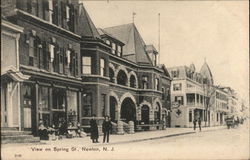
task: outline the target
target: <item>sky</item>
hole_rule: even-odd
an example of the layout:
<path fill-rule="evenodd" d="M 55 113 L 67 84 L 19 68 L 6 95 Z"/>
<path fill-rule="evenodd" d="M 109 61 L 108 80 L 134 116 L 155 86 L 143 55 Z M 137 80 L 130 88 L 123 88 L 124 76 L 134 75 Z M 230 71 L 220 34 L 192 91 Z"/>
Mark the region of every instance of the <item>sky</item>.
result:
<path fill-rule="evenodd" d="M 248 1 L 170 1 L 84 1 L 83 3 L 96 27 L 104 28 L 123 24 L 132 23 L 132 14 L 135 12 L 134 22 L 146 44 L 152 44 L 158 49 L 158 33 L 159 28 L 158 13 L 160 13 L 160 63 L 164 64 L 168 67 L 188 65 L 194 63 L 198 73 L 205 60 L 210 67 L 216 85 L 229 86 L 237 91 L 238 95 L 244 99 L 249 105 L 249 18 Z"/>

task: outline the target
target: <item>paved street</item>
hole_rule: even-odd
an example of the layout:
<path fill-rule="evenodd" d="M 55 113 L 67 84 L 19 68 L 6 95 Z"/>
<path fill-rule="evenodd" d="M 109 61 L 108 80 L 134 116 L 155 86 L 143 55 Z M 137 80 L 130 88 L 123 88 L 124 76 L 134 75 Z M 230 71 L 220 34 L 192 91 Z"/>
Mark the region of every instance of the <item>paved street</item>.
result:
<path fill-rule="evenodd" d="M 217 128 L 217 130 L 207 129 L 203 129 L 203 132 L 199 132 L 195 133 L 158 139 L 135 142 L 124 141 L 125 138 L 132 141 L 135 140 L 132 137 L 153 137 L 157 135 L 160 136 L 164 132 L 157 132 L 137 133 L 133 135 L 123 135 L 125 136 L 112 135 L 111 138 L 112 144 L 100 144 L 82 143 L 89 141 L 89 137 L 82 139 L 66 139 L 61 141 L 49 142 L 45 144 L 32 145 L 30 144 L 23 145 L 17 144 L 10 144 L 2 147 L 2 158 L 7 160 L 7 157 L 11 159 L 66 159 L 126 159 L 129 157 L 135 159 L 210 159 L 246 159 L 250 156 L 248 152 L 249 146 L 249 129 L 245 127 L 248 124 L 246 124 L 236 129 Z M 179 132 L 183 132 L 192 131 L 192 129 L 179 128 Z M 167 132 L 174 134 L 178 133 L 178 129 L 173 128 L 171 132 L 170 130 Z"/>

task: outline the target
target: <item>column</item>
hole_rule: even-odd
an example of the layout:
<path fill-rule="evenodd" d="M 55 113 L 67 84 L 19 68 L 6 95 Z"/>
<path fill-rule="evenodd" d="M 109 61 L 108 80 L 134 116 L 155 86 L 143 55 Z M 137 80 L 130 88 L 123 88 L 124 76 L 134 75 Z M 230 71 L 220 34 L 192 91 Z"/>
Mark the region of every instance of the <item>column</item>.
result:
<path fill-rule="evenodd" d="M 36 136 L 38 133 L 39 119 L 38 120 L 39 116 L 39 113 L 38 108 L 39 104 L 38 99 L 39 101 L 38 88 L 39 86 L 37 82 L 35 85 L 35 122 L 31 122 L 36 124 L 35 127 L 35 132 Z"/>
<path fill-rule="evenodd" d="M 78 106 L 77 110 L 78 114 L 77 112 L 78 118 L 77 116 L 78 119 L 78 123 L 79 121 L 81 125 L 81 119 L 82 115 L 80 114 L 82 114 L 82 110 L 81 106 L 82 106 L 81 102 L 82 98 L 81 96 L 81 92 L 79 90 L 78 95 Z"/>
<path fill-rule="evenodd" d="M 197 101 L 196 103 L 197 96 L 195 92 L 195 108 L 197 105 Z"/>
<path fill-rule="evenodd" d="M 111 116 L 110 115 L 110 99 L 108 94 L 106 94 L 105 99 L 105 115 Z"/>

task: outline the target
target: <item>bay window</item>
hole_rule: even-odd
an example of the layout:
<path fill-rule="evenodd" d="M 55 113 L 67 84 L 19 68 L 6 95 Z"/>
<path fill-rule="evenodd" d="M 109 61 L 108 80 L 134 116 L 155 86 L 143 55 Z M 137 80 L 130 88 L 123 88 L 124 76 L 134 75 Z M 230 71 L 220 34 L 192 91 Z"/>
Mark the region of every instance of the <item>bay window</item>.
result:
<path fill-rule="evenodd" d="M 102 57 L 100 60 L 100 74 L 101 76 L 105 76 L 105 61 Z"/>
<path fill-rule="evenodd" d="M 85 74 L 91 74 L 91 65 L 92 67 L 91 57 L 89 56 L 82 56 L 82 73 Z"/>

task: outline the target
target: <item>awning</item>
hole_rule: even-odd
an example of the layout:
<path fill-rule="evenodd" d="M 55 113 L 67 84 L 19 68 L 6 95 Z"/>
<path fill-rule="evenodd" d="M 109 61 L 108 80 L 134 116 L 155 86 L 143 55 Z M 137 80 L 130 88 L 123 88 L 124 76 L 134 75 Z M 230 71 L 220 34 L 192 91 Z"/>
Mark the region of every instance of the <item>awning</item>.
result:
<path fill-rule="evenodd" d="M 23 82 L 25 80 L 29 79 L 30 77 L 31 76 L 25 75 L 19 71 L 16 71 L 18 70 L 14 67 L 12 66 L 10 67 L 6 70 L 1 73 L 1 79 L 5 77 L 8 77 L 17 82 Z"/>

